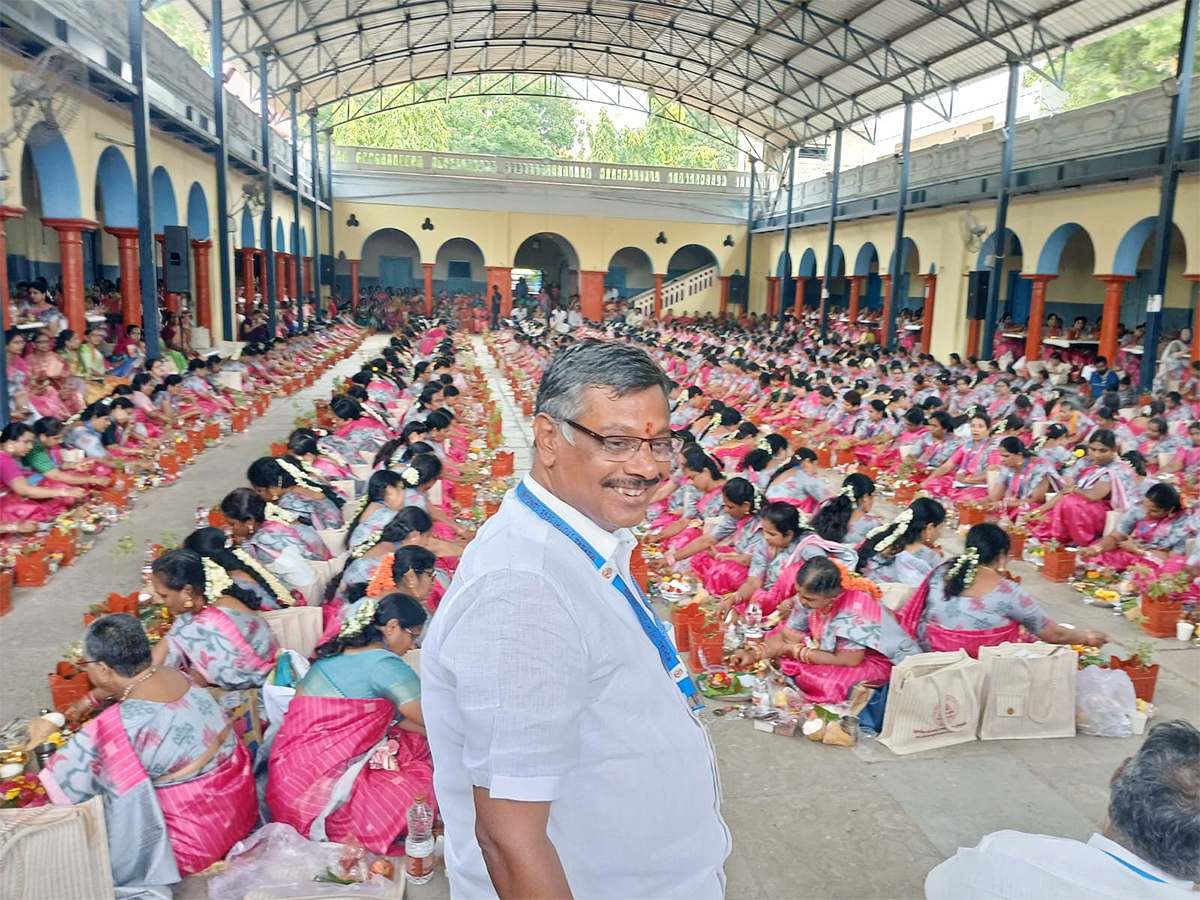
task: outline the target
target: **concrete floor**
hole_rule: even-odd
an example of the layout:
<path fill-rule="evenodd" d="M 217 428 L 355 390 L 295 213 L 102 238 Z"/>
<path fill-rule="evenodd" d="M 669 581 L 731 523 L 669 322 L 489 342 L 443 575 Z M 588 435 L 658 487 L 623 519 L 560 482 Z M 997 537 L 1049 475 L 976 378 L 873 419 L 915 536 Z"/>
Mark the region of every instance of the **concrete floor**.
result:
<path fill-rule="evenodd" d="M 835 748 L 757 732 L 746 719 L 706 717 L 719 757 L 725 799 L 723 810 L 734 837 L 734 851 L 727 864 L 729 898 L 921 898 L 926 872 L 961 846 L 974 845 L 986 832 L 1007 828 L 1086 839 L 1104 818 L 1110 774 L 1141 740 L 1082 737 L 1053 740 L 979 742 L 900 758 L 879 746 L 868 759 L 857 749 Z M 202 456 L 177 485 L 142 496 L 131 520 L 101 536 L 96 548 L 42 589 L 16 591 L 14 611 L 0 621 L 0 709 L 5 718 L 32 712 L 50 700 L 45 678 L 63 645 L 79 638 L 82 612 L 113 589 L 131 590 L 138 582 L 139 557 L 114 559 L 109 550 L 125 530 L 138 542 L 169 532 L 182 536 L 191 529 L 197 504 L 210 505 L 240 481 L 247 465 L 291 428 L 294 417 L 311 409 L 311 399 L 328 395 L 331 374 L 309 390 L 273 404 L 266 417 Z M 1112 639 L 1105 651 L 1124 655 L 1140 638 L 1134 626 L 1108 612 L 1085 606 L 1071 588 L 1043 581 L 1034 568 L 1019 562 L 1013 567 L 1055 620 L 1105 631 Z M 1179 716 L 1200 722 L 1200 649 L 1166 638 L 1158 641 L 1158 721 Z M 503 397 L 504 434 L 519 472 L 529 467 L 529 431 L 486 355 L 481 356 L 486 372 Z M 428 885 L 408 888 L 415 900 L 444 900 L 450 893 L 442 870 Z M 189 878 L 179 897 L 204 898 L 203 884 Z M 961 546 L 961 539 L 951 535 L 942 542 L 949 553 Z M 355 367 L 347 360 L 333 371 L 343 375 Z"/>

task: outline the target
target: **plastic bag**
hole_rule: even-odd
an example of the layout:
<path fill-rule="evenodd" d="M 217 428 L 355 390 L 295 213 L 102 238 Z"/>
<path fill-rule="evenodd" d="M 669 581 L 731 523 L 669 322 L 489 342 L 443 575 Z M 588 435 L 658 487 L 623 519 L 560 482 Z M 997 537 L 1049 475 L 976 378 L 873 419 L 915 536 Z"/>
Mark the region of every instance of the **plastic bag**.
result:
<path fill-rule="evenodd" d="M 1130 678 L 1124 671 L 1102 668 L 1098 666 L 1087 666 L 1077 672 L 1076 703 L 1076 723 L 1078 733 L 1106 737 L 1127 737 L 1134 734 L 1130 716 L 1136 709 L 1136 695 Z"/>
<path fill-rule="evenodd" d="M 227 855 L 224 873 L 208 879 L 208 896 L 213 900 L 241 900 L 248 895 L 267 898 L 345 897 L 350 896 L 377 897 L 398 896 L 397 884 L 378 875 L 372 875 L 369 880 L 349 885 L 315 882 L 314 878 L 332 869 L 338 872 L 343 857 L 356 848 L 344 844 L 312 841 L 303 838 L 291 825 L 272 822 L 235 845 Z"/>

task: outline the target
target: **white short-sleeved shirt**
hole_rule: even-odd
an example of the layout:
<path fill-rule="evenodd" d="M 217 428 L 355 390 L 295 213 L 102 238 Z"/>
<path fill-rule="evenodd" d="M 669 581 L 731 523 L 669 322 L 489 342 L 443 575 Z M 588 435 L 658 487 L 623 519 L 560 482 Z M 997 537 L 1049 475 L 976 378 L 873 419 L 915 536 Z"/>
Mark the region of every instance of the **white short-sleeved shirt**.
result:
<path fill-rule="evenodd" d="M 453 897 L 496 897 L 475 836 L 474 786 L 487 787 L 493 797 L 531 802 L 552 801 L 548 828 L 575 897 L 720 898 L 724 891 L 723 863 L 732 845 L 720 811 L 720 792 L 714 753 L 705 728 L 666 671 L 625 597 L 609 581 L 617 571 L 631 584 L 627 560 L 636 541 L 626 529 L 608 533 L 527 477 L 523 483 L 543 502 L 579 532 L 607 560 L 604 577 L 581 550 L 509 493 L 462 557 L 451 588 L 427 630 L 422 653 L 423 713 L 434 759 L 435 790 L 446 825 L 446 862 Z"/>

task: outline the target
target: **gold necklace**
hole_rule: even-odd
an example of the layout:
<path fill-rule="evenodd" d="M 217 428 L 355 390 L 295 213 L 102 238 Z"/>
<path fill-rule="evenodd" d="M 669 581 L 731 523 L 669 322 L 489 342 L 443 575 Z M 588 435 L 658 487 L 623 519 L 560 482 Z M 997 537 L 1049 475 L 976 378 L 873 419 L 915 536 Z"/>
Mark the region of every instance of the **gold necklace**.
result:
<path fill-rule="evenodd" d="M 129 684 L 124 690 L 118 699 L 118 703 L 122 702 L 128 698 L 133 688 L 139 684 L 152 676 L 158 671 L 158 667 L 151 667 L 147 672 Z"/>

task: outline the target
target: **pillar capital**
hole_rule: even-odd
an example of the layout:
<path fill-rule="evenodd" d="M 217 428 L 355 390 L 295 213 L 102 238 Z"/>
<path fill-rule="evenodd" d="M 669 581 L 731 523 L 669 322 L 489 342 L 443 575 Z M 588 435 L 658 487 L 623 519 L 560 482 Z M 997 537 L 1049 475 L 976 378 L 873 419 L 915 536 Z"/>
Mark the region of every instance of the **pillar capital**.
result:
<path fill-rule="evenodd" d="M 212 239 L 191 239 L 190 243 L 193 249 L 210 249 L 213 245 Z"/>
<path fill-rule="evenodd" d="M 1132 275 L 1116 274 L 1093 274 L 1095 279 L 1106 284 L 1122 284 L 1134 281 L 1136 276 Z"/>
<path fill-rule="evenodd" d="M 138 239 L 139 235 L 139 229 L 135 227 L 104 226 L 103 231 L 119 239 Z"/>
<path fill-rule="evenodd" d="M 92 220 L 80 218 L 64 218 L 44 217 L 40 220 L 44 225 L 53 228 L 61 234 L 74 232 L 78 234 L 86 230 L 96 230 L 100 224 Z"/>
<path fill-rule="evenodd" d="M 346 258 L 344 261 L 348 263 L 353 266 L 357 266 L 361 263 L 361 259 L 356 259 Z"/>
<path fill-rule="evenodd" d="M 19 218 L 23 217 L 26 211 L 25 207 L 14 205 L 0 205 L 0 228 L 4 220 L 12 218 Z"/>
<path fill-rule="evenodd" d="M 1036 273 L 1021 273 L 1020 278 L 1037 283 L 1045 284 L 1058 278 L 1058 274 Z"/>

